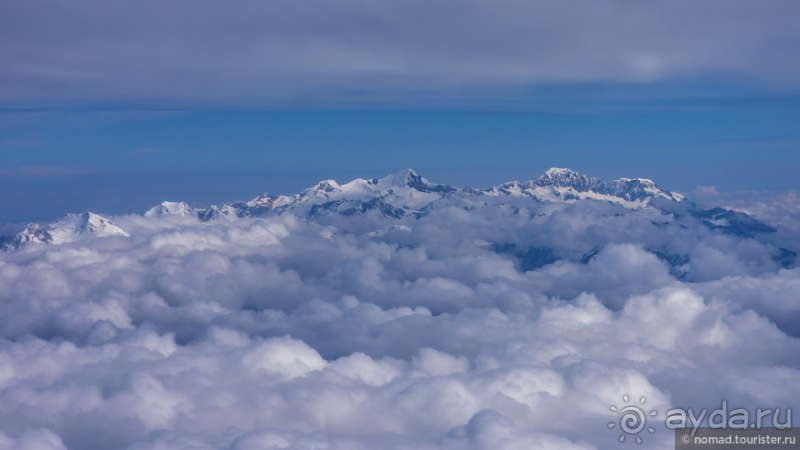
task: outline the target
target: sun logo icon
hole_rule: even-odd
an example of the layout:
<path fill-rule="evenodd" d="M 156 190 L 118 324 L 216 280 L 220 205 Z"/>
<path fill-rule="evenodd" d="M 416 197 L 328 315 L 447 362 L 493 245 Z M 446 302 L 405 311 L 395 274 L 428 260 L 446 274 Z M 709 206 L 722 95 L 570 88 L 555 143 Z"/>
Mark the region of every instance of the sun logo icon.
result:
<path fill-rule="evenodd" d="M 627 436 L 634 436 L 634 441 L 638 444 L 643 444 L 643 439 L 640 434 L 645 430 L 649 433 L 655 433 L 655 428 L 647 425 L 648 416 L 654 417 L 658 414 L 656 410 L 651 410 L 646 413 L 644 408 L 647 401 L 646 396 L 640 396 L 638 404 L 631 402 L 631 397 L 626 393 L 622 398 L 624 403 L 620 408 L 615 405 L 609 407 L 610 411 L 616 415 L 616 420 L 608 422 L 607 428 L 612 430 L 618 428 L 621 432 L 617 439 L 621 443 L 626 441 Z"/>

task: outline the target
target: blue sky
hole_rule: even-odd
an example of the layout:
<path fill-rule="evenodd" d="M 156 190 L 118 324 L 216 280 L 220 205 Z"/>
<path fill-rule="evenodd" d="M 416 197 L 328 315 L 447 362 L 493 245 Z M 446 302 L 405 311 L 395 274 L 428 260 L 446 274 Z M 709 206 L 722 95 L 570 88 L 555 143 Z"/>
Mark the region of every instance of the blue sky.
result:
<path fill-rule="evenodd" d="M 0 14 L 0 129 L 0 222 L 25 222 L 88 209 L 111 213 L 138 212 L 166 198 L 202 204 L 250 197 L 262 192 L 294 192 L 321 179 L 377 176 L 410 166 L 433 180 L 458 185 L 486 186 L 512 179 L 531 179 L 551 166 L 566 166 L 603 178 L 643 175 L 673 190 L 689 191 L 698 185 L 714 185 L 723 191 L 797 189 L 800 95 L 800 65 L 794 57 L 800 34 L 792 19 L 800 13 L 798 2 L 776 1 L 769 8 L 741 1 L 673 2 L 669 7 L 620 1 L 578 1 L 570 8 L 551 0 L 531 2 L 464 0 L 455 16 L 449 2 L 412 0 L 366 4 L 357 0 L 295 4 L 245 1 L 232 7 L 209 1 L 124 5 L 92 0 L 75 6 L 44 1 L 2 7 Z"/>
<path fill-rule="evenodd" d="M 700 184 L 717 186 L 720 190 L 780 189 L 796 188 L 800 159 L 798 155 L 800 102 L 796 97 L 762 97 L 683 100 L 650 108 L 628 107 L 610 111 L 558 112 L 490 111 L 441 109 L 290 111 L 216 110 L 149 111 L 77 110 L 50 110 L 31 112 L 3 112 L 2 116 L 3 192 L 13 192 L 0 207 L 5 221 L 21 221 L 90 208 L 113 213 L 136 212 L 165 199 L 204 203 L 246 198 L 261 192 L 294 192 L 323 178 L 344 180 L 358 176 L 377 176 L 405 167 L 413 167 L 431 179 L 452 184 L 486 186 L 512 179 L 531 179 L 550 166 L 568 166 L 599 177 L 642 176 L 652 178 L 668 188 L 687 191 Z"/>

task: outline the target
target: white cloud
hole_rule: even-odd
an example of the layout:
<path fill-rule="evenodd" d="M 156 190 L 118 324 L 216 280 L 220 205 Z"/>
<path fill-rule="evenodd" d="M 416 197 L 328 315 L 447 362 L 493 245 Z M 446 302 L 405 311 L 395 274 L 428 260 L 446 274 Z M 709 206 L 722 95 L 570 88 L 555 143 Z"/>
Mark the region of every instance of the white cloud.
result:
<path fill-rule="evenodd" d="M 649 406 L 662 412 L 677 405 L 716 406 L 722 398 L 747 407 L 800 406 L 800 391 L 789 386 L 800 368 L 800 344 L 797 339 L 796 269 L 780 270 L 771 258 L 775 243 L 716 232 L 690 217 L 678 218 L 649 209 L 632 210 L 589 200 L 572 204 L 528 204 L 518 211 L 506 205 L 470 209 L 442 208 L 422 218 L 330 217 L 325 225 L 289 216 L 203 223 L 186 217 L 114 217 L 130 238 L 95 237 L 53 246 L 30 246 L 0 257 L 0 448 L 166 449 L 171 448 L 230 449 L 275 448 L 308 449 L 372 449 L 609 448 L 618 436 L 606 429 L 610 407 L 627 394 L 646 397 Z M 546 246 L 557 261 L 523 270 L 521 261 Z M 671 434 L 662 429 L 645 440 L 645 448 L 671 447 Z M 679 274 L 667 255 L 688 256 Z"/>

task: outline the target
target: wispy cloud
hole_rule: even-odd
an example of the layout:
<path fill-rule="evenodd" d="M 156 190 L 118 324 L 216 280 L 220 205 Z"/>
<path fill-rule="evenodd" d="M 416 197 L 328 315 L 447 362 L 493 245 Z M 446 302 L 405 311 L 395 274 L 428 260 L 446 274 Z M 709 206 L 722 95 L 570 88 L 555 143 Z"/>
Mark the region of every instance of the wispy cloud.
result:
<path fill-rule="evenodd" d="M 516 86 L 574 83 L 645 83 L 727 77 L 797 90 L 800 71 L 795 52 L 800 32 L 793 19 L 800 14 L 800 3 L 777 0 L 766 5 L 741 0 L 673 1 L 668 9 L 657 3 L 583 0 L 566 4 L 557 0 L 524 2 L 511 0 L 446 2 L 417 0 L 364 2 L 357 0 L 330 2 L 315 0 L 298 4 L 246 1 L 234 5 L 204 0 L 163 3 L 152 0 L 123 4 L 92 0 L 67 6 L 51 2 L 26 2 L 4 7 L 0 19 L 0 101 L 8 105 L 71 104 L 173 106 L 182 104 L 227 106 L 304 104 L 353 105 L 386 101 L 419 103 L 485 97 L 491 91 Z"/>

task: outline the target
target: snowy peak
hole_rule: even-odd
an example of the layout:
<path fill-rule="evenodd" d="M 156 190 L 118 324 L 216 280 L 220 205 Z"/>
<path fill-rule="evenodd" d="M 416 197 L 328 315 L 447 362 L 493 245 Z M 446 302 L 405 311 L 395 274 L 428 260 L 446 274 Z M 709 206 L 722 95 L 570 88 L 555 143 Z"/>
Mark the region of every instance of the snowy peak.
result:
<path fill-rule="evenodd" d="M 100 237 L 116 236 L 129 237 L 128 233 L 108 219 L 98 214 L 91 212 L 86 212 L 81 214 L 68 214 L 59 221 L 47 224 L 33 223 L 28 224 L 21 232 L 17 234 L 12 242 L 12 247 L 18 248 L 30 244 L 60 244 L 74 241 L 83 235 L 92 235 Z"/>
<path fill-rule="evenodd" d="M 184 202 L 179 202 L 165 201 L 151 208 L 144 213 L 144 217 L 173 216 L 187 217 L 196 215 L 196 210 Z"/>
<path fill-rule="evenodd" d="M 600 200 L 607 200 L 623 204 L 627 206 L 640 206 L 648 203 L 654 198 L 662 198 L 675 201 L 683 201 L 683 196 L 660 188 L 652 180 L 644 178 L 621 178 L 608 182 L 565 168 L 551 168 L 538 178 L 530 183 L 532 187 L 548 188 L 552 195 L 566 199 L 573 199 L 594 198 Z"/>
<path fill-rule="evenodd" d="M 330 179 L 321 181 L 312 187 L 305 190 L 304 193 L 307 195 L 311 195 L 321 193 L 327 193 L 340 192 L 341 188 L 337 181 Z"/>
<path fill-rule="evenodd" d="M 538 178 L 542 179 L 563 180 L 589 179 L 593 179 L 593 178 L 571 169 L 567 168 L 552 167 L 547 170 Z"/>
<path fill-rule="evenodd" d="M 131 237 L 128 233 L 108 219 L 92 212 L 86 212 L 78 216 L 78 226 L 76 229 L 79 234 L 88 233 L 103 237 L 106 236 L 118 236 Z"/>
<path fill-rule="evenodd" d="M 630 201 L 644 200 L 648 198 L 663 198 L 675 201 L 681 201 L 684 199 L 683 195 L 661 189 L 654 181 L 644 178 L 621 178 L 608 183 L 609 190 L 612 194 Z"/>
<path fill-rule="evenodd" d="M 615 180 L 612 182 L 627 183 L 635 183 L 648 186 L 656 186 L 654 181 L 650 179 L 644 178 L 627 178 L 623 177 Z"/>
<path fill-rule="evenodd" d="M 570 169 L 562 168 L 550 168 L 541 176 L 531 183 L 537 186 L 545 186 L 568 187 L 580 192 L 595 190 L 602 186 L 603 182 L 596 178 L 585 175 Z"/>
<path fill-rule="evenodd" d="M 432 183 L 426 178 L 420 175 L 412 169 L 409 168 L 384 177 L 377 180 L 376 184 L 380 187 L 385 188 L 410 188 L 422 192 L 434 192 L 445 193 L 457 190 L 450 186 Z"/>
<path fill-rule="evenodd" d="M 408 168 L 388 175 L 378 179 L 376 184 L 380 186 L 391 187 L 407 187 L 421 183 L 425 183 L 429 182 L 412 169 Z"/>
<path fill-rule="evenodd" d="M 25 245 L 37 243 L 43 244 L 52 243 L 55 239 L 53 231 L 55 231 L 53 226 L 48 224 L 28 223 L 24 229 L 17 234 L 11 243 L 12 247 L 18 248 Z"/>
<path fill-rule="evenodd" d="M 241 216 L 240 209 L 232 205 L 223 205 L 221 206 L 213 205 L 198 212 L 198 217 L 200 220 L 205 222 L 220 219 L 233 220 Z M 267 209 L 269 208 L 265 207 L 263 208 Z"/>

